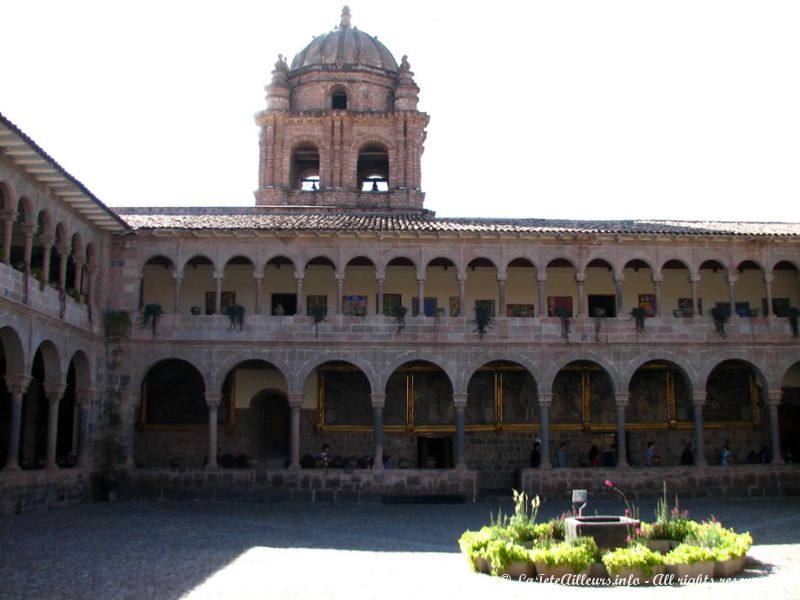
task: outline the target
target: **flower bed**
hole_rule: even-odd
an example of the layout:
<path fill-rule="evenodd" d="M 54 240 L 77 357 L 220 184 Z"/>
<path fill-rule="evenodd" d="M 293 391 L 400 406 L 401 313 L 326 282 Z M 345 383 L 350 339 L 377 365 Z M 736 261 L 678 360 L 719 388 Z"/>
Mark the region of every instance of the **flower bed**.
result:
<path fill-rule="evenodd" d="M 643 522 L 630 532 L 623 547 L 601 549 L 593 537 L 565 537 L 565 522 L 571 515 L 565 513 L 559 518 L 543 523 L 535 523 L 540 499 L 529 500 L 526 494 L 514 491 L 515 513 L 507 517 L 501 513 L 478 531 L 466 531 L 459 540 L 459 545 L 473 571 L 519 580 L 558 581 L 571 584 L 614 585 L 677 583 L 736 575 L 743 567 L 747 552 L 753 543 L 749 533 L 738 533 L 723 527 L 717 520 L 699 522 L 690 520 L 687 513 L 679 511 L 677 497 L 673 509 L 666 507 L 666 488 L 656 511 L 656 520 L 651 523 Z M 614 488 L 626 501 L 626 516 L 638 517 L 638 509 L 629 505 L 623 494 Z M 663 542 L 661 551 L 650 549 L 654 542 Z"/>

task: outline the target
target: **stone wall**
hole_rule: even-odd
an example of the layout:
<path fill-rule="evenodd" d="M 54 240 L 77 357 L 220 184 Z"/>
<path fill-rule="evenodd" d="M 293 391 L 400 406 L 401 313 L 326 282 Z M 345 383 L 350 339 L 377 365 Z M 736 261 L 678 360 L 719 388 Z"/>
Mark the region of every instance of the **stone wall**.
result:
<path fill-rule="evenodd" d="M 556 498 L 569 500 L 572 489 L 587 489 L 590 493 L 590 504 L 592 495 L 599 497 L 617 493 L 607 491 L 604 481 L 609 480 L 631 500 L 641 497 L 650 497 L 660 495 L 665 481 L 670 494 L 676 493 L 683 497 L 756 496 L 800 495 L 800 465 L 738 465 L 736 466 L 629 468 L 622 469 L 597 467 L 593 468 L 535 469 L 521 469 L 517 486 L 531 495 L 538 495 L 544 498 Z"/>
<path fill-rule="evenodd" d="M 47 471 L 42 470 L 32 471 L 4 472 L 0 480 L 0 517 L 40 509 L 45 509 L 88 501 L 91 497 L 90 476 L 88 471 L 81 469 L 67 469 L 69 470 Z"/>
<path fill-rule="evenodd" d="M 381 471 L 365 469 L 303 469 L 299 470 L 245 469 L 234 469 L 215 471 L 142 469 L 130 473 L 121 491 L 123 495 L 141 497 L 161 497 L 182 499 L 267 501 L 294 500 L 317 502 L 355 502 L 380 501 L 385 495 L 398 496 L 423 496 L 448 495 L 464 496 L 467 501 L 476 501 L 478 492 L 476 475 L 473 471 L 398 469 Z"/>

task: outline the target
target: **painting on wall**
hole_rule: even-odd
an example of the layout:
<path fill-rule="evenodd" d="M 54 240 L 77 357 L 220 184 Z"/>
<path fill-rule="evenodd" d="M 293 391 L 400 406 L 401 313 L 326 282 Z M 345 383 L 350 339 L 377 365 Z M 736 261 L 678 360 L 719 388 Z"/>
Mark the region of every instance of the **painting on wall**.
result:
<path fill-rule="evenodd" d="M 639 294 L 638 298 L 639 300 L 639 308 L 644 309 L 645 313 L 645 317 L 656 317 L 656 300 L 654 294 Z"/>
<path fill-rule="evenodd" d="M 236 304 L 236 291 L 223 291 L 221 294 L 221 314 L 225 314 L 227 308 Z M 215 303 L 216 295 L 215 291 L 207 291 L 205 295 L 205 314 L 209 315 L 215 313 Z"/>
<path fill-rule="evenodd" d="M 392 317 L 396 316 L 398 310 L 402 305 L 402 294 L 385 294 L 383 296 L 383 315 L 386 316 Z M 376 305 L 377 307 L 377 300 Z"/>
<path fill-rule="evenodd" d="M 506 309 L 506 317 L 535 317 L 535 308 L 534 304 L 507 304 Z"/>
<path fill-rule="evenodd" d="M 362 317 L 367 315 L 367 295 L 345 295 L 342 299 L 342 313 L 346 316 L 355 316 Z"/>
<path fill-rule="evenodd" d="M 454 317 L 460 315 L 460 301 L 458 296 L 449 296 L 449 314 Z"/>
<path fill-rule="evenodd" d="M 564 310 L 569 318 L 573 316 L 573 302 L 571 296 L 548 296 L 548 317 L 557 317 L 559 310 Z"/>
<path fill-rule="evenodd" d="M 495 316 L 495 303 L 494 299 L 485 299 L 481 300 L 475 300 L 475 308 L 476 312 L 479 310 L 483 310 L 489 315 L 493 317 Z"/>
<path fill-rule="evenodd" d="M 436 317 L 437 301 L 437 297 L 424 297 L 424 315 L 427 317 Z M 419 302 L 418 297 L 412 297 L 412 316 L 419 316 Z"/>
<path fill-rule="evenodd" d="M 322 314 L 327 316 L 327 295 L 306 295 L 306 306 L 307 316 L 314 316 L 316 308 L 322 308 Z"/>
<path fill-rule="evenodd" d="M 678 298 L 678 310 L 681 316 L 693 316 L 692 298 Z M 698 307 L 698 314 L 702 315 L 702 299 L 698 297 L 697 301 Z"/>

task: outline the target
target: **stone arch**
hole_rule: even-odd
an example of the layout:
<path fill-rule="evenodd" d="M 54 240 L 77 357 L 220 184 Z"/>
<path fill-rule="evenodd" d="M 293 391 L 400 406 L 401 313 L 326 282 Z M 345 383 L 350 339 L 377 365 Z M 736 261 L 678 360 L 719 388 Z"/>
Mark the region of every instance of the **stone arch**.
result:
<path fill-rule="evenodd" d="M 83 391 L 93 389 L 93 378 L 91 364 L 84 350 L 78 348 L 72 355 L 68 364 L 74 365 L 75 375 L 76 390 Z"/>
<path fill-rule="evenodd" d="M 22 341 L 16 329 L 10 326 L 0 327 L 0 343 L 2 343 L 5 352 L 6 368 L 5 379 L 20 377 L 27 375 L 29 370 Z M 28 360 L 32 360 L 31 356 Z"/>
<path fill-rule="evenodd" d="M 17 212 L 22 218 L 22 222 L 26 224 L 34 224 L 36 214 L 34 204 L 32 200 L 26 196 L 22 196 L 19 200 L 17 208 Z"/>
<path fill-rule="evenodd" d="M 0 205 L 1 203 L 0 209 L 7 212 L 16 210 L 16 194 L 12 182 L 5 180 L 0 180 Z"/>
<path fill-rule="evenodd" d="M 638 369 L 649 362 L 658 361 L 663 361 L 671 363 L 681 371 L 690 387 L 690 391 L 697 389 L 703 389 L 697 387 L 697 379 L 698 375 L 693 363 L 689 361 L 686 357 L 664 348 L 663 350 L 654 350 L 645 352 L 639 355 L 622 368 L 619 374 L 619 385 L 618 390 L 623 391 L 629 389 L 631 379 Z"/>
<path fill-rule="evenodd" d="M 56 344 L 51 339 L 44 339 L 38 345 L 37 352 L 41 352 L 44 367 L 45 377 L 45 384 L 59 384 L 64 382 L 65 378 L 65 373 L 62 367 L 61 360 Z"/>
<path fill-rule="evenodd" d="M 55 235 L 54 220 L 50 212 L 47 208 L 43 208 L 38 211 L 37 218 L 39 236 Z"/>
<path fill-rule="evenodd" d="M 307 258 L 305 256 L 302 260 L 302 267 L 303 271 L 307 270 L 312 261 L 323 259 L 329 262 L 333 268 L 334 272 L 338 272 L 339 270 L 338 262 L 331 251 L 323 252 L 313 252 L 312 250 Z"/>
<path fill-rule="evenodd" d="M 201 259 L 210 263 L 214 272 L 218 271 L 217 263 L 206 254 L 201 252 L 197 252 L 192 254 L 189 258 L 185 260 L 181 266 L 181 271 L 185 272 L 187 267 L 193 261 Z M 206 264 L 205 262 L 202 264 Z"/>
<path fill-rule="evenodd" d="M 428 362 L 441 369 L 448 377 L 455 393 L 457 393 L 458 370 L 455 366 L 442 360 L 441 355 L 430 351 L 410 350 L 394 357 L 382 366 L 379 373 L 378 387 L 374 388 L 385 392 L 385 387 L 392 373 L 405 364 L 419 361 Z"/>
<path fill-rule="evenodd" d="M 570 352 L 551 363 L 547 370 L 543 373 L 539 389 L 540 393 L 552 393 L 552 386 L 555 378 L 562 369 L 571 363 L 581 361 L 586 361 L 595 363 L 604 370 L 608 375 L 615 392 L 620 391 L 620 376 L 615 364 L 605 355 L 593 350 L 581 350 Z"/>
<path fill-rule="evenodd" d="M 744 363 L 753 369 L 765 391 L 770 389 L 769 385 L 771 381 L 771 370 L 754 359 L 748 351 L 735 349 L 726 349 L 725 352 L 715 355 L 702 364 L 700 369 L 697 374 L 697 390 L 705 390 L 710 373 L 718 366 L 727 361 L 738 361 Z"/>
<path fill-rule="evenodd" d="M 131 373 L 130 388 L 137 396 L 137 405 L 138 403 L 138 396 L 145 378 L 151 369 L 157 364 L 167 360 L 181 360 L 188 363 L 196 369 L 202 378 L 206 391 L 210 390 L 209 383 L 208 369 L 206 365 L 192 355 L 181 353 L 170 349 L 160 350 L 154 349 L 154 351 L 148 355 L 147 361 L 137 366 Z"/>
<path fill-rule="evenodd" d="M 289 162 L 287 166 L 288 182 L 288 189 L 302 191 L 318 191 L 322 185 L 323 162 L 322 146 L 318 140 L 312 141 L 308 135 L 292 143 L 290 151 L 287 156 Z"/>
<path fill-rule="evenodd" d="M 289 387 L 290 393 L 302 393 L 304 389 L 305 383 L 313 370 L 322 365 L 329 362 L 344 362 L 349 363 L 359 368 L 367 378 L 372 393 L 379 389 L 377 373 L 374 369 L 372 364 L 357 355 L 335 350 L 331 350 L 316 355 L 304 363 L 294 373 L 289 382 Z"/>
<path fill-rule="evenodd" d="M 349 98 L 348 87 L 341 82 L 337 82 L 329 87 L 327 96 L 330 100 L 329 104 L 329 108 L 333 110 L 347 110 Z"/>
<path fill-rule="evenodd" d="M 393 177 L 396 177 L 395 154 L 392 144 L 377 140 L 375 136 L 370 136 L 357 146 L 356 157 L 356 171 L 355 175 L 356 189 L 361 192 L 388 192 L 393 186 Z"/>
<path fill-rule="evenodd" d="M 269 350 L 259 351 L 245 350 L 229 355 L 222 361 L 214 367 L 209 378 L 209 389 L 216 391 L 220 389 L 227 376 L 241 364 L 250 361 L 258 361 L 270 364 L 281 374 L 285 381 L 287 389 L 291 391 L 290 384 L 292 381 L 293 375 L 290 363 Z"/>
<path fill-rule="evenodd" d="M 484 350 L 472 355 L 467 362 L 460 370 L 459 378 L 454 386 L 454 390 L 458 393 L 466 393 L 467 388 L 469 381 L 476 371 L 482 366 L 492 362 L 503 361 L 515 363 L 526 369 L 531 375 L 538 386 L 545 376 L 540 366 L 523 353 L 512 350 Z"/>
<path fill-rule="evenodd" d="M 780 360 L 777 360 L 773 368 L 773 380 L 771 390 L 776 390 L 780 388 L 786 376 L 791 369 L 800 362 L 800 354 L 788 356 Z"/>
<path fill-rule="evenodd" d="M 423 263 L 424 261 L 412 257 L 412 253 L 406 250 L 399 249 L 390 252 L 384 255 L 380 261 L 375 263 L 384 271 L 394 259 L 404 259 L 412 263 L 414 266 L 415 271 L 419 272 L 419 265 Z"/>

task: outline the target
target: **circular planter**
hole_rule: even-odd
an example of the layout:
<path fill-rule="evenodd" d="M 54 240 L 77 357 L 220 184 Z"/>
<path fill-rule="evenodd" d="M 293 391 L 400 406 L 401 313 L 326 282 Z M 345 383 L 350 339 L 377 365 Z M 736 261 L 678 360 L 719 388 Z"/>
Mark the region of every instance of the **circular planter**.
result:
<path fill-rule="evenodd" d="M 674 540 L 664 539 L 654 539 L 646 541 L 646 545 L 650 550 L 664 554 L 675 548 L 678 542 Z"/>
<path fill-rule="evenodd" d="M 525 561 L 512 561 L 504 572 L 513 579 L 520 579 L 524 577 L 526 579 L 531 579 L 535 577 L 537 572 L 535 565 L 531 562 Z"/>
<path fill-rule="evenodd" d="M 535 567 L 537 575 L 543 578 L 559 579 L 568 575 L 574 575 L 589 574 L 589 567 L 581 571 L 575 571 L 568 565 L 555 565 L 551 566 L 546 563 L 540 562 L 536 562 Z"/>
<path fill-rule="evenodd" d="M 715 565 L 715 561 L 706 561 L 689 564 L 666 564 L 667 572 L 679 580 L 712 578 L 714 575 Z"/>
<path fill-rule="evenodd" d="M 726 577 L 730 577 L 739 573 L 744 568 L 745 562 L 745 557 L 743 556 L 720 561 L 714 561 L 714 571 L 713 575 L 715 578 Z"/>
<path fill-rule="evenodd" d="M 491 565 L 489 561 L 485 558 L 481 557 L 472 557 L 472 564 L 473 570 L 479 573 L 487 574 L 491 573 Z"/>
<path fill-rule="evenodd" d="M 622 583 L 630 585 L 645 585 L 652 584 L 653 578 L 657 575 L 666 573 L 666 569 L 664 565 L 656 565 L 649 568 L 647 572 L 641 568 L 629 567 L 625 567 L 621 568 L 617 571 L 608 571 L 611 578 L 615 580 L 614 583 Z"/>

